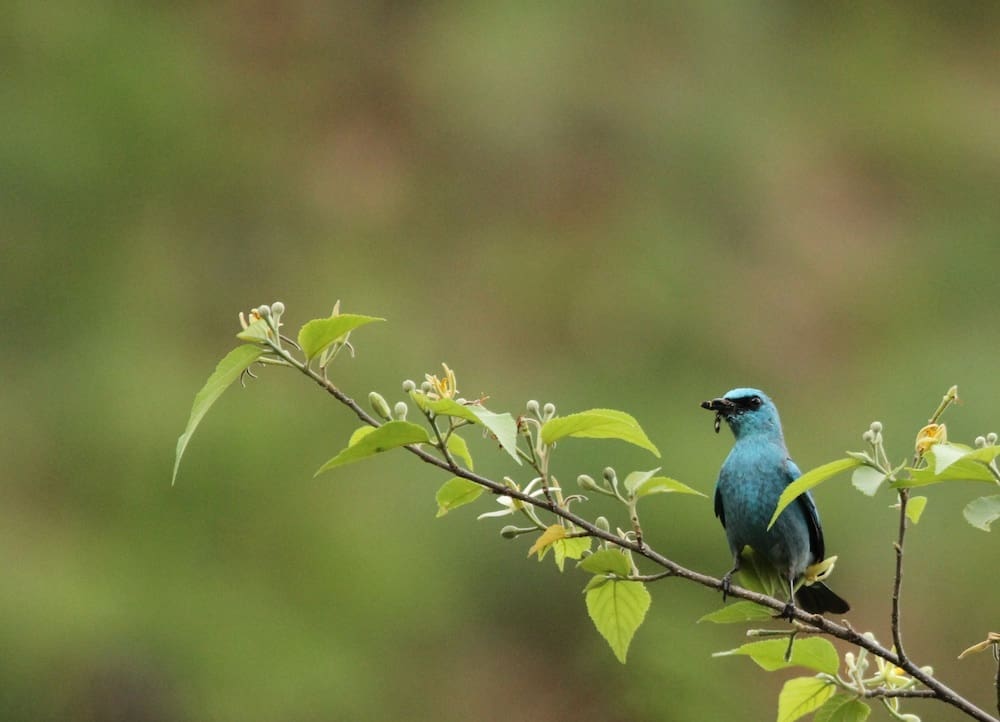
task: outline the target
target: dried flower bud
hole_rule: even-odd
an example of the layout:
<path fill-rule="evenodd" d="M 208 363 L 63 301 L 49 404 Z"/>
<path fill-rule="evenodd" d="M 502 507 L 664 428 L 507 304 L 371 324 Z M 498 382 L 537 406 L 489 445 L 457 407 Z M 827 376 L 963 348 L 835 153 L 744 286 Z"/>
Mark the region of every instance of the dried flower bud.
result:
<path fill-rule="evenodd" d="M 507 525 L 500 530 L 500 534 L 503 538 L 508 539 L 514 539 L 522 532 L 519 528 L 513 525 Z"/>

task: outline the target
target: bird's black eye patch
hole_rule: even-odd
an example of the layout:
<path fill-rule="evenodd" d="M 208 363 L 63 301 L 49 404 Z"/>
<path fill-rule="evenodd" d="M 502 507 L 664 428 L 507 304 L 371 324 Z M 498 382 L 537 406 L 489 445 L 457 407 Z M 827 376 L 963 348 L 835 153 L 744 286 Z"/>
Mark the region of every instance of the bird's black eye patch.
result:
<path fill-rule="evenodd" d="M 743 397 L 730 399 L 731 402 L 736 408 L 737 413 L 741 413 L 749 410 L 751 411 L 759 409 L 763 404 L 763 399 L 757 395 Z"/>

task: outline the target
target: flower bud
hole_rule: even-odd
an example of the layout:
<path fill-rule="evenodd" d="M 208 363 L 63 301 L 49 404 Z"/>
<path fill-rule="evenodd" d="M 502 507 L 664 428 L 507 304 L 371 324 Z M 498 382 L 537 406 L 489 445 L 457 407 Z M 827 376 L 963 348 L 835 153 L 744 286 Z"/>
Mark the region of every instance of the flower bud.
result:
<path fill-rule="evenodd" d="M 555 405 L 550 402 L 544 405 L 543 409 L 543 413 L 546 418 L 549 418 L 555 415 L 556 411 Z"/>
<path fill-rule="evenodd" d="M 873 444 L 875 440 L 875 433 L 870 429 L 863 433 L 862 437 L 864 441 L 870 444 Z"/>
<path fill-rule="evenodd" d="M 265 318 L 269 318 L 271 315 L 271 309 L 269 305 L 263 304 L 257 308 L 258 313 Z"/>
<path fill-rule="evenodd" d="M 987 444 L 992 446 L 997 444 L 998 440 L 998 436 L 996 432 L 991 432 L 986 435 Z"/>
<path fill-rule="evenodd" d="M 592 491 L 599 491 L 601 490 L 593 478 L 586 474 L 582 474 L 578 476 L 577 482 L 581 489 Z"/>
<path fill-rule="evenodd" d="M 537 417 L 540 413 L 540 408 L 538 400 L 531 399 L 526 404 L 526 408 L 527 412 Z"/>
<path fill-rule="evenodd" d="M 408 412 L 408 407 L 406 403 L 402 401 L 400 401 L 395 404 L 393 412 L 393 416 L 398 420 L 405 420 Z"/>
<path fill-rule="evenodd" d="M 616 474 L 615 470 L 611 467 L 606 467 L 603 472 L 603 476 L 605 480 L 609 483 L 615 483 L 616 479 Z"/>
<path fill-rule="evenodd" d="M 369 393 L 369 402 L 372 408 L 378 416 L 387 421 L 392 419 L 392 415 L 388 404 L 386 400 L 382 395 L 375 391 Z"/>
<path fill-rule="evenodd" d="M 514 539 L 522 532 L 519 528 L 513 525 L 507 525 L 500 530 L 500 534 L 503 538 L 508 539 Z"/>
<path fill-rule="evenodd" d="M 433 388 L 432 384 L 428 381 L 423 381 L 420 386 L 421 391 L 425 393 L 432 392 Z"/>
<path fill-rule="evenodd" d="M 609 522 L 606 517 L 600 516 L 595 519 L 595 526 L 605 532 L 610 532 L 610 526 Z"/>
<path fill-rule="evenodd" d="M 975 438 L 974 442 L 974 446 L 978 448 L 986 447 L 987 441 L 984 436 L 980 435 Z"/>
<path fill-rule="evenodd" d="M 413 392 L 416 388 L 415 382 L 410 379 L 408 379 L 403 382 L 402 386 L 403 392 L 408 393 Z"/>
<path fill-rule="evenodd" d="M 273 315 L 278 316 L 282 315 L 285 310 L 285 305 L 280 301 L 275 301 L 271 306 L 271 311 Z"/>
<path fill-rule="evenodd" d="M 881 422 L 877 421 L 873 421 L 870 426 L 871 431 L 877 434 L 883 430 L 883 426 Z"/>

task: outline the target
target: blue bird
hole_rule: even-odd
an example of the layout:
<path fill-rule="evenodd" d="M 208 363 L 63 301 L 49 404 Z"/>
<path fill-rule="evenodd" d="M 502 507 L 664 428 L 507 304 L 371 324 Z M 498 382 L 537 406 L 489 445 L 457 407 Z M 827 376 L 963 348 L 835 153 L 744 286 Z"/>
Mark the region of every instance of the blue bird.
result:
<path fill-rule="evenodd" d="M 747 546 L 766 559 L 789 585 L 789 601 L 782 615 L 791 618 L 796 599 L 803 610 L 814 613 L 846 613 L 850 605 L 821 582 L 801 586 L 796 593 L 795 585 L 809 566 L 825 559 L 825 552 L 822 528 L 814 500 L 808 492 L 801 495 L 781 513 L 771 530 L 767 528 L 782 491 L 802 473 L 789 457 L 775 404 L 762 392 L 751 388 L 737 388 L 726 393 L 723 397 L 703 402 L 701 407 L 716 412 L 715 429 L 717 433 L 723 419 L 734 433 L 735 442 L 719 473 L 715 493 L 715 514 L 723 524 L 735 565 L 723 578 L 723 595 L 728 592 L 733 574 L 739 570 L 742 550 Z"/>

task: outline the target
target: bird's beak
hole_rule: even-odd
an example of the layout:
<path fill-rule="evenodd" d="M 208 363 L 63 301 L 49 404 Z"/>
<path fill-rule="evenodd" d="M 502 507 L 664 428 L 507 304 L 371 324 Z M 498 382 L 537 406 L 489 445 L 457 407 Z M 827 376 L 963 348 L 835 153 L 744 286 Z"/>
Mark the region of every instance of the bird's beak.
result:
<path fill-rule="evenodd" d="M 719 433 L 723 417 L 735 408 L 735 404 L 727 399 L 723 398 L 718 398 L 707 401 L 700 403 L 702 408 L 715 412 L 715 419 L 714 428 L 716 433 Z"/>
<path fill-rule="evenodd" d="M 735 404 L 727 399 L 723 398 L 716 398 L 711 400 L 701 402 L 701 407 L 707 410 L 714 411 L 721 414 L 731 410 L 735 407 Z"/>

